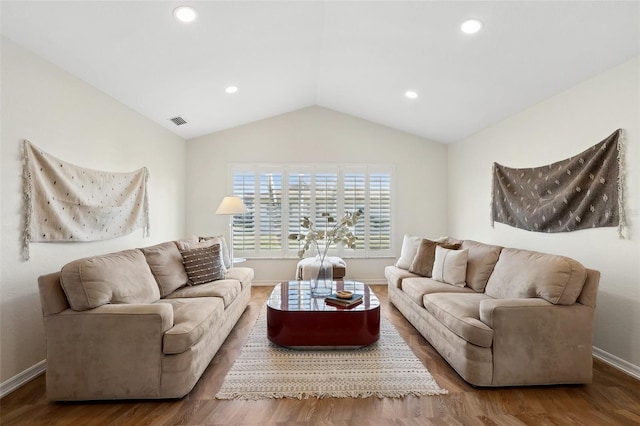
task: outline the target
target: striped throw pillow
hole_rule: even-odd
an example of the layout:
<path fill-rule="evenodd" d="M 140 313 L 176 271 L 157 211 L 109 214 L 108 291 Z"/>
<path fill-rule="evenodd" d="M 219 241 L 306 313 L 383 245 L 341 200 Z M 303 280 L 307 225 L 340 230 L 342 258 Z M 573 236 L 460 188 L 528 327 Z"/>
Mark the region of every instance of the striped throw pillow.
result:
<path fill-rule="evenodd" d="M 209 247 L 204 247 L 191 249 L 181 250 L 184 266 L 188 279 L 187 285 L 197 285 L 219 280 L 224 278 L 224 266 L 222 263 L 220 253 L 221 248 L 219 244 L 215 244 Z"/>

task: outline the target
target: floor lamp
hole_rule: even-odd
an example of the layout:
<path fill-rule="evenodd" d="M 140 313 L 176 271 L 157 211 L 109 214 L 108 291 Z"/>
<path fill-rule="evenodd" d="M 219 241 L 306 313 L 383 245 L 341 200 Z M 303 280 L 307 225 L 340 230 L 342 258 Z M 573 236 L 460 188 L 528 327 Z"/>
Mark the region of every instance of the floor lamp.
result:
<path fill-rule="evenodd" d="M 230 237 L 229 242 L 229 256 L 232 268 L 234 263 L 233 246 L 233 216 L 239 214 L 243 214 L 247 212 L 247 209 L 241 198 L 234 196 L 225 196 L 216 211 L 216 215 L 229 215 L 229 233 Z"/>

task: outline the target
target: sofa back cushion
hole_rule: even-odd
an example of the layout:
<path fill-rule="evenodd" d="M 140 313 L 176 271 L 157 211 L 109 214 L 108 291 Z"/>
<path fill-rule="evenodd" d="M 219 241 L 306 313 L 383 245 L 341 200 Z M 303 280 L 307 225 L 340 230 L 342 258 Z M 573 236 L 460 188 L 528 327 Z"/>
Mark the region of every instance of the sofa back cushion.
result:
<path fill-rule="evenodd" d="M 581 292 L 586 278 L 586 268 L 575 260 L 562 256 L 509 248 L 503 248 L 485 289 L 486 294 L 495 298 L 531 298 L 538 297 L 544 299 L 553 304 L 570 305 L 574 303 Z"/>
<path fill-rule="evenodd" d="M 62 268 L 60 276 L 62 286 L 72 309 L 79 311 L 87 310 L 111 303 L 146 304 L 155 302 L 160 299 L 159 289 L 141 250 L 127 250 L 120 252 L 80 259 L 70 262 Z"/>
<path fill-rule="evenodd" d="M 483 292 L 490 276 L 498 260 L 502 247 L 490 245 L 470 240 L 464 240 L 461 245 L 461 249 L 468 249 L 468 255 L 466 277 L 466 285 L 477 292 Z"/>
<path fill-rule="evenodd" d="M 161 297 L 165 297 L 184 285 L 186 285 L 188 278 L 183 265 L 183 260 L 180 252 L 175 242 L 172 241 L 141 249 L 152 272 L 156 280 L 160 290 Z"/>

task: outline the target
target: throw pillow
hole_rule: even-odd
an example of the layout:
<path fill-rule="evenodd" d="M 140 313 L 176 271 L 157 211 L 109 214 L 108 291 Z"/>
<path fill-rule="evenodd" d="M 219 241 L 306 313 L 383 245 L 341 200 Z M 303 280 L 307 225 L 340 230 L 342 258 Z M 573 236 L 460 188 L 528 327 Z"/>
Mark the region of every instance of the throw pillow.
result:
<path fill-rule="evenodd" d="M 427 277 L 431 277 L 435 258 L 435 252 L 437 245 L 448 249 L 458 249 L 461 244 L 450 244 L 426 239 L 422 239 L 415 256 L 409 268 L 409 271 L 416 274 Z"/>
<path fill-rule="evenodd" d="M 395 266 L 402 269 L 409 269 L 418 249 L 419 246 L 422 239 L 421 237 L 404 234 L 400 257 L 397 261 Z"/>
<path fill-rule="evenodd" d="M 458 250 L 452 250 L 437 246 L 435 248 L 435 258 L 433 266 L 433 279 L 442 282 L 459 287 L 464 287 L 465 285 L 468 254 L 468 249 Z"/>
<path fill-rule="evenodd" d="M 184 266 L 188 279 L 187 285 L 198 285 L 222 279 L 225 277 L 225 273 L 220 254 L 220 244 L 216 244 L 206 247 L 204 247 L 181 250 Z"/>
<path fill-rule="evenodd" d="M 407 270 L 410 269 L 412 263 L 417 253 L 418 248 L 422 240 L 422 237 L 405 234 L 403 240 L 400 257 L 398 259 L 395 265 L 396 267 Z M 444 243 L 448 241 L 448 237 L 444 236 L 434 240 L 433 241 L 440 243 Z"/>
<path fill-rule="evenodd" d="M 225 237 L 221 235 L 217 236 L 207 237 L 200 237 L 199 240 L 200 242 L 209 241 L 213 241 L 221 245 L 221 252 L 225 268 L 228 269 L 232 267 L 231 260 L 229 254 L 229 249 Z"/>
<path fill-rule="evenodd" d="M 220 261 L 223 266 L 224 272 L 227 273 L 227 268 L 224 262 L 224 252 L 223 247 L 219 240 L 213 237 L 208 238 L 210 239 L 204 239 L 200 238 L 198 242 L 176 241 L 177 246 L 180 251 L 193 249 L 198 248 L 210 247 L 217 244 L 221 246 L 220 253 Z"/>

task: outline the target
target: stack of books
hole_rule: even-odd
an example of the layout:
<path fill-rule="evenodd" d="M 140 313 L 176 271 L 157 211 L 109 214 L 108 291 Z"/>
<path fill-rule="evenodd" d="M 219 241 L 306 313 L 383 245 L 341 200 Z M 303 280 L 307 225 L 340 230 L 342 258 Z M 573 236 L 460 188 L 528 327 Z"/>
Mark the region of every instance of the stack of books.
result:
<path fill-rule="evenodd" d="M 325 297 L 325 303 L 330 305 L 339 307 L 346 308 L 352 307 L 362 302 L 362 294 L 354 294 L 349 298 L 339 297 L 335 293 Z"/>

